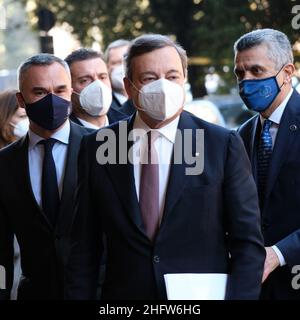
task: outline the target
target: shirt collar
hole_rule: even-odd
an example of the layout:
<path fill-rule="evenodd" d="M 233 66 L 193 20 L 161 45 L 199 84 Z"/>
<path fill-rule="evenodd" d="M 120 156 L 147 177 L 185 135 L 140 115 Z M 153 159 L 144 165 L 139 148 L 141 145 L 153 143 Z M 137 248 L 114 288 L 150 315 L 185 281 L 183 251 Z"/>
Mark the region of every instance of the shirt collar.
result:
<path fill-rule="evenodd" d="M 77 117 L 78 119 L 82 124 L 85 128 L 92 129 L 97 129 L 98 131 L 99 127 L 100 126 L 97 126 L 80 118 L 78 117 Z M 108 126 L 109 125 L 109 121 L 107 116 L 105 116 L 105 122 L 104 126 Z"/>
<path fill-rule="evenodd" d="M 115 91 L 113 92 L 116 98 L 120 103 L 121 104 L 125 103 L 128 99 L 127 97 Z"/>
<path fill-rule="evenodd" d="M 62 128 L 61 128 L 52 135 L 51 134 L 51 138 L 53 138 L 59 141 L 64 144 L 68 145 L 69 141 L 70 129 L 70 122 L 68 121 L 66 121 Z M 34 148 L 38 142 L 45 139 L 34 133 L 30 128 L 28 132 L 29 140 L 29 149 L 30 149 Z"/>
<path fill-rule="evenodd" d="M 278 125 L 279 125 L 284 111 L 287 104 L 293 92 L 293 89 L 291 89 L 286 97 L 282 102 L 274 111 L 270 116 L 268 119 L 272 121 L 274 123 Z M 261 124 L 263 124 L 263 123 L 265 119 L 260 115 Z"/>
<path fill-rule="evenodd" d="M 176 118 L 166 125 L 158 129 L 154 129 L 157 131 L 172 143 L 174 144 L 175 142 L 176 135 L 179 119 L 179 114 Z M 139 112 L 137 112 L 136 115 L 134 122 L 133 129 L 133 137 L 135 142 L 137 134 L 135 134 L 135 130 L 137 129 L 142 130 L 146 131 L 144 132 L 146 133 L 152 129 L 140 118 Z"/>

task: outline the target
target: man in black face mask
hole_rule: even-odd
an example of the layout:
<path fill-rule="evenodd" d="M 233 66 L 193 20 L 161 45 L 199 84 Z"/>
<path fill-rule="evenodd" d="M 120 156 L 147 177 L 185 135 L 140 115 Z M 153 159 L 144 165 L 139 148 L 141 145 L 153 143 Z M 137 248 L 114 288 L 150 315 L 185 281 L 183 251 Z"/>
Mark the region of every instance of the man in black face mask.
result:
<path fill-rule="evenodd" d="M 294 266 L 300 264 L 300 156 L 300 108 L 300 95 L 292 89 L 291 78 L 295 69 L 293 63 L 292 48 L 286 35 L 281 32 L 270 29 L 263 29 L 251 32 L 241 37 L 235 44 L 235 73 L 239 82 L 240 94 L 247 107 L 259 113 L 243 125 L 239 130 L 252 163 L 252 169 L 256 182 L 258 190 L 262 220 L 262 230 L 265 242 L 266 252 L 261 299 L 300 299 L 300 291 L 293 288 Z"/>
<path fill-rule="evenodd" d="M 25 109 L 30 121 L 30 129 L 26 136 L 0 152 L 0 263 L 6 270 L 6 290 L 0 290 L 0 299 L 9 299 L 13 276 L 13 235 L 15 234 L 20 246 L 22 261 L 22 275 L 18 291 L 18 299 L 59 299 L 63 297 L 63 270 L 68 256 L 69 248 L 68 237 L 73 218 L 73 197 L 77 181 L 77 156 L 82 136 L 87 133 L 86 129 L 70 122 L 68 118 L 71 105 L 71 80 L 69 68 L 64 61 L 50 54 L 39 54 L 28 59 L 20 66 L 18 79 L 20 91 L 17 95 L 19 106 Z"/>

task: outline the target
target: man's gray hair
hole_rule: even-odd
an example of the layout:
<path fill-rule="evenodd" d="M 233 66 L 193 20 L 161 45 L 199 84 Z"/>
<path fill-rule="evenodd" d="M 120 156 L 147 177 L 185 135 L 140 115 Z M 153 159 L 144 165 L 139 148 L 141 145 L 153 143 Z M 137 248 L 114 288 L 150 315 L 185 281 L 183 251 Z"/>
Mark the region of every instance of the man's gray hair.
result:
<path fill-rule="evenodd" d="M 109 60 L 109 51 L 112 49 L 127 46 L 128 46 L 132 43 L 128 40 L 123 39 L 119 39 L 110 43 L 106 49 L 104 53 L 104 58 L 107 64 Z"/>
<path fill-rule="evenodd" d="M 56 56 L 52 54 L 45 53 L 41 53 L 30 57 L 21 64 L 18 69 L 18 81 L 19 91 L 21 87 L 22 78 L 25 72 L 33 66 L 47 66 L 51 65 L 56 62 L 62 65 L 65 69 L 71 80 L 71 75 L 69 67 L 67 63 L 63 60 Z"/>
<path fill-rule="evenodd" d="M 187 55 L 185 50 L 177 43 L 167 36 L 159 34 L 147 34 L 138 37 L 134 39 L 131 45 L 125 58 L 126 68 L 126 77 L 132 80 L 132 60 L 136 57 L 146 53 L 152 52 L 152 51 L 166 47 L 173 47 L 178 53 L 182 64 L 184 76 L 187 76 Z"/>
<path fill-rule="evenodd" d="M 280 68 L 284 65 L 288 63 L 293 63 L 293 54 L 291 45 L 289 40 L 287 36 L 283 33 L 277 30 L 271 29 L 260 29 L 248 33 L 242 36 L 235 42 L 234 47 L 234 53 L 240 52 L 249 49 L 256 47 L 260 45 L 266 45 L 268 50 L 268 56 L 275 64 L 276 68 Z"/>

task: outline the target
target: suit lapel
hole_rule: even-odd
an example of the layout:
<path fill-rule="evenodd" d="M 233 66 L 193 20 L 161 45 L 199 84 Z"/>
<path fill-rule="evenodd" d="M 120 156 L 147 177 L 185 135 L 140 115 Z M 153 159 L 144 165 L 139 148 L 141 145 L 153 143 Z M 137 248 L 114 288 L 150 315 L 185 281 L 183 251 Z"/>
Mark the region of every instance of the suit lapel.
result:
<path fill-rule="evenodd" d="M 115 166 L 111 165 L 106 166 L 112 181 L 122 203 L 128 213 L 130 218 L 147 240 L 150 241 L 145 233 L 135 187 L 134 172 L 133 166 L 128 160 L 128 164 L 119 164 Z M 183 154 L 182 155 L 183 164 L 178 164 L 174 163 L 174 149 L 173 152 L 169 178 L 166 196 L 164 212 L 159 232 L 162 230 L 165 221 L 177 202 L 185 186 L 186 180 L 186 168 L 194 166 L 186 163 Z M 195 129 L 199 129 L 192 121 L 190 116 L 187 113 L 183 112 L 180 117 L 178 127 L 183 137 L 183 129 L 192 129 L 192 148 L 193 156 L 195 156 L 196 144 Z M 127 133 L 133 128 L 134 115 L 129 120 Z M 175 143 L 181 144 L 180 136 L 176 135 Z M 130 140 L 128 143 L 128 150 L 130 150 L 133 144 Z"/>
<path fill-rule="evenodd" d="M 121 104 L 117 98 L 116 97 L 114 93 L 112 93 L 112 102 L 110 108 L 113 109 L 117 111 L 121 108 Z"/>
<path fill-rule="evenodd" d="M 249 148 L 250 154 L 250 159 L 252 167 L 253 176 L 256 182 L 257 180 L 257 142 L 258 142 L 260 138 L 261 128 L 261 124 L 259 115 L 256 116 L 253 121 L 253 125 L 252 129 L 250 133 L 250 144 Z"/>
<path fill-rule="evenodd" d="M 18 147 L 18 153 L 15 158 L 18 160 L 17 164 L 17 168 L 16 172 L 21 174 L 20 176 L 16 176 L 16 180 L 18 184 L 18 189 L 20 190 L 20 194 L 24 195 L 24 200 L 27 204 L 26 206 L 30 211 L 35 212 L 43 218 L 50 231 L 52 231 L 53 227 L 45 214 L 38 204 L 35 198 L 32 188 L 31 184 L 29 167 L 28 156 L 28 151 L 29 139 L 27 134 L 26 136 L 20 139 Z"/>
<path fill-rule="evenodd" d="M 179 199 L 185 187 L 186 179 L 186 169 L 193 165 L 189 165 L 185 162 L 184 153 L 184 142 L 183 144 L 184 129 L 192 129 L 192 153 L 195 157 L 196 147 L 196 139 L 195 130 L 200 128 L 195 126 L 190 117 L 186 112 L 182 112 L 178 125 L 178 129 L 181 133 L 181 136 L 177 133 L 174 146 L 182 145 L 182 164 L 175 163 L 174 158 L 174 147 L 173 152 L 167 189 L 164 210 L 162 221 L 160 229 L 161 230 L 170 213 Z"/>
<path fill-rule="evenodd" d="M 75 125 L 70 121 L 70 134 L 67 155 L 63 184 L 60 207 L 56 227 L 56 232 L 61 232 L 64 230 L 69 230 L 72 223 L 73 217 L 74 207 L 73 209 L 74 194 L 77 183 L 77 167 L 78 155 L 80 147 L 81 139 L 83 135 L 79 127 Z"/>
<path fill-rule="evenodd" d="M 118 150 L 117 148 L 117 164 L 115 165 L 110 164 L 106 166 L 110 177 L 116 191 L 129 217 L 139 230 L 141 232 L 146 236 L 141 216 L 135 185 L 134 172 L 134 168 L 132 163 L 127 159 L 127 164 L 119 164 L 119 147 L 120 143 L 124 143 L 124 135 L 127 142 L 127 151 L 132 149 L 133 141 L 128 141 L 128 134 L 132 129 L 135 116 L 131 116 L 131 118 L 127 121 L 121 121 L 127 124 L 127 134 L 123 132 L 120 132 L 118 127 L 116 133 Z M 118 123 L 121 125 L 121 122 Z"/>
<path fill-rule="evenodd" d="M 257 148 L 258 142 L 260 138 L 261 128 L 261 124 L 259 114 L 253 118 L 251 126 L 250 125 L 248 131 L 245 135 L 245 136 L 250 138 L 249 140 L 247 139 L 246 141 L 244 140 L 245 147 L 249 157 L 251 163 L 252 169 L 252 173 L 255 181 L 257 182 Z"/>
<path fill-rule="evenodd" d="M 71 113 L 69 117 L 69 121 L 70 120 L 74 123 L 78 124 L 78 125 L 82 126 L 82 124 L 79 120 L 75 115 L 74 113 Z"/>
<path fill-rule="evenodd" d="M 271 162 L 267 187 L 266 193 L 266 197 L 269 196 L 276 180 L 281 167 L 285 160 L 295 140 L 298 135 L 300 128 L 300 115 L 297 109 L 299 107 L 300 99 L 299 95 L 295 91 L 289 100 L 282 117 L 278 130 L 275 143 L 273 150 Z"/>

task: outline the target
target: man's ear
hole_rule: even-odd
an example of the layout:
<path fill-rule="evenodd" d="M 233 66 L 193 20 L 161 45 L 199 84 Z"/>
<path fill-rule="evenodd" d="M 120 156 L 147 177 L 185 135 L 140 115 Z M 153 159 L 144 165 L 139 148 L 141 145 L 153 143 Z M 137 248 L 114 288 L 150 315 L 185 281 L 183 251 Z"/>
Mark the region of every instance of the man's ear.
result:
<path fill-rule="evenodd" d="M 284 80 L 285 83 L 290 83 L 293 75 L 294 75 L 295 69 L 295 68 L 294 64 L 290 63 L 284 66 L 285 75 Z"/>
<path fill-rule="evenodd" d="M 18 105 L 20 108 L 24 108 L 26 107 L 25 104 L 23 97 L 21 93 L 22 92 L 17 92 L 16 95 L 17 100 L 18 104 Z"/>
<path fill-rule="evenodd" d="M 126 77 L 123 78 L 123 79 L 126 92 L 128 96 L 128 98 L 132 99 L 132 93 L 133 87 L 130 80 Z"/>

